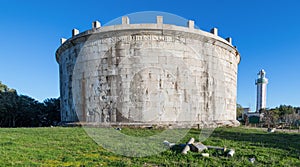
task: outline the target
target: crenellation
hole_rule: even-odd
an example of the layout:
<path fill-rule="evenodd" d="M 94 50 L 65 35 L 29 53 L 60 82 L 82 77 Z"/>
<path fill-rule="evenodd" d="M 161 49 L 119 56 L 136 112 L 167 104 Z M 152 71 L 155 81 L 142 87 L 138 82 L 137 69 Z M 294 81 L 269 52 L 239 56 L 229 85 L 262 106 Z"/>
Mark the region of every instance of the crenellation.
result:
<path fill-rule="evenodd" d="M 194 21 L 193 20 L 189 20 L 187 23 L 187 27 L 191 29 L 194 29 Z"/>
<path fill-rule="evenodd" d="M 65 38 L 61 38 L 60 40 L 60 44 L 62 44 L 66 42 L 68 40 Z"/>
<path fill-rule="evenodd" d="M 156 22 L 158 25 L 162 25 L 163 23 L 163 16 L 157 16 L 156 19 L 157 22 Z"/>
<path fill-rule="evenodd" d="M 101 27 L 101 23 L 98 21 L 94 21 L 92 24 L 92 29 L 100 28 Z"/>
<path fill-rule="evenodd" d="M 123 26 L 125 24 L 130 24 L 130 22 L 129 17 L 125 16 L 123 16 L 122 18 L 122 22 Z"/>
<path fill-rule="evenodd" d="M 101 30 L 93 30 L 101 27 L 101 22 L 97 21 L 92 22 L 92 31 L 89 30 L 82 33 L 81 32 L 81 36 L 85 36 L 95 32 L 104 31 L 120 30 L 126 28 L 134 29 L 143 28 L 156 29 L 175 30 L 179 31 L 190 32 L 203 33 L 203 35 L 207 35 L 209 36 L 213 38 L 217 38 L 221 40 L 223 43 L 227 41 L 230 45 L 231 43 L 227 40 L 229 39 L 224 39 L 218 36 L 218 29 L 214 28 L 210 30 L 210 33 L 197 29 L 195 29 L 195 24 L 193 20 L 188 20 L 187 22 L 187 26 L 177 26 L 169 24 L 163 24 L 163 16 L 157 16 L 156 19 L 156 24 L 151 23 L 141 24 L 130 24 L 130 20 L 128 16 L 123 16 L 122 19 L 122 24 L 120 25 L 106 26 L 101 28 Z M 79 30 L 73 28 L 72 33 L 72 37 L 73 37 L 79 34 Z M 236 46 L 228 45 L 231 47 L 235 47 Z M 209 34 L 213 34 L 210 36 Z"/>
<path fill-rule="evenodd" d="M 218 29 L 216 28 L 212 28 L 210 31 L 210 33 L 214 34 L 214 35 L 218 36 Z"/>
<path fill-rule="evenodd" d="M 230 37 L 226 38 L 226 41 L 228 41 L 228 43 L 232 44 L 232 39 L 233 38 Z"/>
<path fill-rule="evenodd" d="M 79 30 L 74 28 L 72 31 L 72 37 L 73 37 L 79 34 Z"/>

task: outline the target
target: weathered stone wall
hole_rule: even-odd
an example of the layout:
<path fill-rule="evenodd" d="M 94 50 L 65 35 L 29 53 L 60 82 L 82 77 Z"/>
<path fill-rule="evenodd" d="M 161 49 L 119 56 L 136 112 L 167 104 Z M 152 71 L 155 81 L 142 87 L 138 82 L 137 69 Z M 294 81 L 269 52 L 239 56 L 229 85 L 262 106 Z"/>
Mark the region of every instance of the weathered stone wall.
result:
<path fill-rule="evenodd" d="M 225 40 L 217 36 L 215 28 L 213 34 L 193 28 L 193 22 L 189 21 L 189 27 L 181 27 L 173 25 L 157 24 L 125 24 L 98 28 L 90 30 L 75 36 L 67 41 L 58 49 L 56 54 L 60 69 L 61 112 L 62 120 L 68 122 L 77 121 L 77 114 L 80 121 L 103 123 L 140 124 L 195 124 L 208 125 L 214 123 L 221 125 L 236 125 L 236 102 L 237 66 L 240 60 L 238 52 L 231 44 L 231 40 Z"/>

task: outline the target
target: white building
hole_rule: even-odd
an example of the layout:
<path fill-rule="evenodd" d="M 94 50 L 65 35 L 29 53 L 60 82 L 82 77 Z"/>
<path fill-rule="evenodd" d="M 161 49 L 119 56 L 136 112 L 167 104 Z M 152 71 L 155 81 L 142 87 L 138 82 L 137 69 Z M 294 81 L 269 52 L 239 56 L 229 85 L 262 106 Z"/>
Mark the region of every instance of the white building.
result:
<path fill-rule="evenodd" d="M 266 108 L 266 90 L 268 82 L 268 79 L 265 77 L 266 73 L 263 69 L 259 71 L 258 75 L 258 79 L 256 80 L 257 90 L 257 101 L 256 112 L 258 112 L 262 109 Z"/>

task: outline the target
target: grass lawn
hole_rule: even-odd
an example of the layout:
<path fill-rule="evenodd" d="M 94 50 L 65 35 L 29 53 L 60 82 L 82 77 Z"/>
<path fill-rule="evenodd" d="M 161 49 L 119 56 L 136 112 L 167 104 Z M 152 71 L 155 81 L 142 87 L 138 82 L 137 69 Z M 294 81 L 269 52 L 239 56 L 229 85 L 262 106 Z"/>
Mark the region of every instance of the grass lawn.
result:
<path fill-rule="evenodd" d="M 300 133 L 280 133 L 282 132 L 270 133 L 256 129 L 232 128 L 221 128 L 215 129 L 214 133 L 203 143 L 207 145 L 222 146 L 229 148 L 234 148 L 236 152 L 232 158 L 226 157 L 217 151 L 208 150 L 210 157 L 201 157 L 199 153 L 190 152 L 186 155 L 181 155 L 179 150 L 168 150 L 156 155 L 145 157 L 128 157 L 115 154 L 103 148 L 95 143 L 86 133 L 82 127 L 70 128 L 57 127 L 53 128 L 0 128 L 0 166 L 300 166 Z M 125 128 L 120 132 L 134 136 L 147 136 L 162 132 L 159 130 L 147 129 L 131 129 Z M 199 130 L 191 129 L 185 137 L 181 140 L 181 144 L 187 142 L 190 137 L 199 138 Z M 248 158 L 256 158 L 253 164 L 249 162 Z"/>

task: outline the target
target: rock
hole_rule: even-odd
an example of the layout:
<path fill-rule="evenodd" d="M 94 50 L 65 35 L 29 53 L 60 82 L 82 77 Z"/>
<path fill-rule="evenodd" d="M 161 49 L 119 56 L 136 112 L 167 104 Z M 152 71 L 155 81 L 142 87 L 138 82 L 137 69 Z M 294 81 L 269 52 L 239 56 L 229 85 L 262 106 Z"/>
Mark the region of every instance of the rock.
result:
<path fill-rule="evenodd" d="M 211 149 L 220 150 L 224 152 L 227 150 L 226 147 L 222 147 L 212 146 L 207 146 L 208 149 Z"/>
<path fill-rule="evenodd" d="M 267 131 L 271 133 L 274 133 L 276 129 L 277 128 L 268 128 L 268 130 Z"/>
<path fill-rule="evenodd" d="M 190 138 L 190 139 L 187 143 L 187 145 L 194 143 L 195 139 L 194 138 Z"/>
<path fill-rule="evenodd" d="M 171 143 L 166 140 L 163 142 L 164 145 L 170 148 L 171 148 L 176 145 L 175 143 Z"/>
<path fill-rule="evenodd" d="M 190 151 L 190 146 L 188 145 L 192 145 L 190 144 L 194 143 L 195 139 L 194 138 L 190 138 L 190 140 L 189 140 L 184 148 L 181 153 L 183 154 L 187 154 L 188 151 Z"/>
<path fill-rule="evenodd" d="M 252 164 L 253 163 L 255 162 L 255 158 L 249 158 L 249 160 Z"/>
<path fill-rule="evenodd" d="M 187 154 L 188 151 L 190 151 L 190 149 L 189 145 L 186 145 L 182 151 L 181 153 L 183 154 Z"/>
<path fill-rule="evenodd" d="M 207 147 L 203 144 L 200 142 L 196 142 L 198 143 L 193 143 L 189 145 L 191 150 L 191 151 L 196 152 L 202 152 L 202 151 L 207 149 Z"/>
<path fill-rule="evenodd" d="M 201 153 L 201 156 L 204 157 L 209 157 L 209 153 Z"/>
<path fill-rule="evenodd" d="M 228 153 L 227 152 L 227 156 L 233 157 L 233 156 L 235 152 L 233 149 L 230 149 Z"/>

